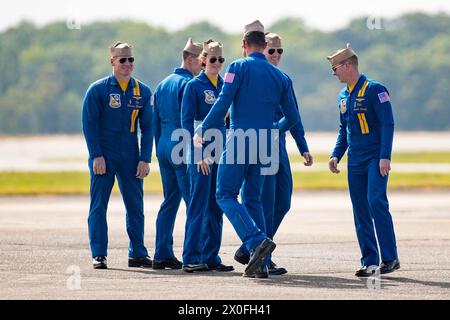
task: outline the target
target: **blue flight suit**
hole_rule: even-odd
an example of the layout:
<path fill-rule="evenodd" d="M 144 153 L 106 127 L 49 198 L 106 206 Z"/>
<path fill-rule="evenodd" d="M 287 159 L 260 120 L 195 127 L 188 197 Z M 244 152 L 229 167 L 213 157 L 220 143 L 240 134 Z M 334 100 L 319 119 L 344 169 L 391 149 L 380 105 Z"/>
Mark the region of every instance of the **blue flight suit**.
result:
<path fill-rule="evenodd" d="M 382 261 L 391 261 L 398 258 L 394 228 L 387 197 L 387 190 L 388 176 L 382 177 L 379 170 L 379 159 L 391 159 L 394 128 L 393 114 L 387 89 L 379 82 L 367 79 L 363 73 L 351 93 L 346 86 L 341 90 L 338 101 L 340 112 L 340 126 L 336 145 L 331 156 L 341 159 L 348 148 L 348 181 L 350 195 L 353 207 L 354 219 L 358 240 L 362 255 L 361 262 L 362 266 L 379 265 L 380 261 L 377 242 L 374 227 L 376 228 L 376 233 L 380 247 Z"/>
<path fill-rule="evenodd" d="M 286 133 L 281 132 L 279 142 L 279 171 L 274 175 L 265 175 L 262 194 L 262 205 L 265 218 L 266 234 L 270 239 L 273 239 L 284 217 L 291 207 L 291 201 L 293 189 L 293 182 L 288 153 L 286 147 Z M 309 151 L 308 145 L 305 138 L 305 134 L 300 115 L 299 113 L 300 120 L 289 130 L 297 145 L 300 155 Z M 274 121 L 276 122 L 283 118 L 283 114 L 279 106 L 276 112 Z M 242 244 L 240 250 L 249 254 L 246 249 L 244 244 Z M 298 104 L 294 93 L 294 97 L 298 108 Z M 244 204 L 246 199 L 242 196 Z"/>
<path fill-rule="evenodd" d="M 294 98 L 292 85 L 287 76 L 277 68 L 270 64 L 262 53 L 255 52 L 243 59 L 237 60 L 230 64 L 225 75 L 223 88 L 216 102 L 203 122 L 201 129 L 203 133 L 207 130 L 216 126 L 224 117 L 230 105 L 230 126 L 231 130 L 263 129 L 269 130 L 278 129 L 282 132 L 288 130 L 299 121 L 299 115 Z M 257 159 L 256 163 L 252 163 L 246 159 L 243 164 L 236 163 L 237 152 L 234 152 L 234 163 L 227 163 L 227 153 L 232 152 L 230 148 L 234 146 L 235 134 L 231 131 L 227 136 L 227 142 L 219 164 L 216 199 L 219 205 L 225 213 L 242 241 L 250 252 L 260 244 L 266 237 L 265 230 L 257 226 L 264 226 L 264 215 L 261 202 L 261 196 L 264 177 L 261 173 L 262 165 L 261 158 Z M 274 124 L 275 112 L 280 105 L 284 117 Z M 242 186 L 242 195 L 246 200 L 245 205 L 241 205 L 236 199 Z M 245 153 L 248 159 L 249 143 L 244 143 Z M 259 154 L 260 149 L 259 142 L 255 151 Z"/>
<path fill-rule="evenodd" d="M 148 256 L 144 241 L 143 180 L 136 178 L 137 165 L 139 161 L 150 162 L 152 149 L 152 108 L 150 104 L 151 94 L 150 88 L 132 77 L 125 92 L 121 88 L 114 75 L 95 81 L 88 89 L 83 103 L 82 118 L 82 126 L 89 153 L 90 185 L 90 194 L 91 200 L 88 221 L 90 245 L 93 257 L 98 256 L 107 256 L 107 246 L 108 242 L 106 213 L 109 200 L 116 176 L 126 209 L 126 222 L 127 232 L 130 240 L 129 251 L 129 258 L 136 258 Z M 93 171 L 93 159 L 100 156 L 104 157 L 106 164 L 106 175 L 95 175 Z M 137 130 L 137 119 L 141 133 L 139 149 Z"/>
<path fill-rule="evenodd" d="M 217 161 L 210 165 L 211 170 L 210 174 L 206 176 L 197 170 L 197 164 L 194 158 L 194 147 L 192 143 L 190 145 L 190 155 L 188 161 L 188 171 L 191 189 L 190 189 L 192 197 L 188 207 L 186 225 L 183 258 L 183 264 L 193 264 L 204 263 L 211 267 L 218 266 L 221 262 L 219 255 L 222 236 L 223 212 L 216 202 L 216 181 L 218 166 Z M 206 116 L 219 95 L 223 85 L 223 80 L 219 74 L 217 87 L 211 82 L 203 71 L 199 75 L 187 84 L 184 94 L 182 104 L 182 127 L 189 131 L 191 137 L 194 137 L 194 126 L 199 124 Z M 223 141 L 225 138 L 225 123 L 224 119 L 214 128 L 221 131 Z M 216 151 L 220 154 L 223 149 Z"/>
<path fill-rule="evenodd" d="M 156 153 L 160 169 L 163 188 L 164 200 L 157 215 L 156 228 L 155 259 L 160 260 L 175 258 L 173 250 L 173 232 L 177 213 L 182 197 L 187 207 L 190 199 L 189 182 L 186 170 L 186 163 L 175 164 L 172 159 L 171 154 L 173 147 L 180 141 L 172 141 L 171 136 L 174 131 L 181 128 L 181 122 L 180 118 L 182 97 L 186 85 L 193 77 L 192 73 L 183 68 L 176 68 L 172 74 L 167 77 L 157 86 L 154 97 L 154 122 Z"/>

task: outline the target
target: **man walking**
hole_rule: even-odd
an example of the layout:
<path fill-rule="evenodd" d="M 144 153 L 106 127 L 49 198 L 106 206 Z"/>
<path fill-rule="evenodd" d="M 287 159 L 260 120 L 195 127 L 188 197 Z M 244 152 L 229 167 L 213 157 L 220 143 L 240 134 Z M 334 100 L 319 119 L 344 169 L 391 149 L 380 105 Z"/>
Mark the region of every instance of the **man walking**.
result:
<path fill-rule="evenodd" d="M 217 100 L 197 131 L 198 135 L 193 138 L 195 142 L 204 142 L 201 136 L 209 129 L 216 127 L 218 123 L 222 122 L 231 104 L 230 125 L 231 133 L 227 138 L 227 142 L 219 164 L 218 170 L 216 199 L 218 204 L 232 224 L 241 240 L 246 244 L 247 250 L 252 253 L 243 276 L 267 278 L 267 258 L 275 248 L 275 243 L 266 236 L 265 231 L 258 227 L 264 224 L 264 216 L 261 203 L 261 194 L 264 177 L 261 173 L 263 163 L 259 157 L 254 162 L 249 159 L 260 155 L 260 147 L 258 141 L 245 142 L 237 146 L 235 142 L 238 138 L 239 133 L 250 130 L 257 137 L 262 130 L 278 129 L 285 132 L 298 122 L 299 117 L 293 94 L 293 90 L 288 78 L 277 68 L 270 64 L 265 57 L 263 52 L 267 44 L 265 40 L 264 27 L 258 20 L 244 27 L 243 53 L 246 58 L 234 61 L 229 66 L 225 75 L 223 88 Z M 279 105 L 285 116 L 274 125 L 273 121 Z M 245 207 L 236 200 L 242 186 L 242 193 L 246 200 Z M 256 154 L 249 154 L 250 150 L 256 150 Z M 237 153 L 235 146 L 239 149 Z"/>

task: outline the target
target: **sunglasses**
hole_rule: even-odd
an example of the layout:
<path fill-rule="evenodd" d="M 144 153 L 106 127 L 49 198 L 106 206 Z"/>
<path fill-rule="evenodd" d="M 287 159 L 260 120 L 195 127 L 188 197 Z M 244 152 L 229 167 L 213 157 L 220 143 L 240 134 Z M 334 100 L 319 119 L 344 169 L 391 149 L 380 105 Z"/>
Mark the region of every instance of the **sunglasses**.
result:
<path fill-rule="evenodd" d="M 268 50 L 269 55 L 273 55 L 277 50 L 278 54 L 281 54 L 279 55 L 283 54 L 284 51 L 283 48 L 280 48 L 276 49 L 272 48 Z"/>
<path fill-rule="evenodd" d="M 128 60 L 129 63 L 133 63 L 135 59 L 133 58 L 135 57 L 130 57 L 128 58 L 120 58 L 119 61 L 122 65 L 123 64 Z"/>
<path fill-rule="evenodd" d="M 336 72 L 337 69 L 344 65 L 345 64 L 338 64 L 340 65 L 333 66 L 332 69 L 333 72 Z"/>
<path fill-rule="evenodd" d="M 214 62 L 219 61 L 219 63 L 222 63 L 220 64 L 224 63 L 225 59 L 226 58 L 221 57 L 217 58 L 218 57 L 213 57 L 209 59 L 210 64 L 211 63 L 216 63 Z"/>

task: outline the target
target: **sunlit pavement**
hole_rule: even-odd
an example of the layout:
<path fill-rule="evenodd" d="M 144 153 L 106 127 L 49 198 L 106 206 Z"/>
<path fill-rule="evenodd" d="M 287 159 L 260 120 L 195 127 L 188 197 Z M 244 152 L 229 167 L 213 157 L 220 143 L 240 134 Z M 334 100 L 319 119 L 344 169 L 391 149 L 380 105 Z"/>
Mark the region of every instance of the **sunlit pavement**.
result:
<path fill-rule="evenodd" d="M 90 200 L 85 196 L 62 197 L 0 197 L 0 299 L 232 299 L 450 299 L 450 204 L 447 191 L 396 191 L 390 193 L 390 204 L 395 224 L 402 267 L 399 271 L 385 276 L 359 280 L 353 274 L 359 266 L 359 255 L 349 198 L 347 192 L 300 192 L 295 194 L 291 211 L 286 218 L 276 238 L 277 247 L 274 253 L 274 261 L 289 270 L 287 275 L 273 276 L 265 280 L 242 278 L 244 267 L 233 260 L 233 255 L 240 242 L 226 217 L 224 221 L 223 245 L 220 253 L 224 264 L 234 264 L 236 271 L 229 273 L 210 272 L 191 274 L 170 270 L 162 271 L 127 268 L 127 240 L 124 207 L 119 196 L 112 196 L 108 214 L 109 230 L 108 270 L 92 270 L 87 233 L 87 213 Z M 153 256 L 156 213 L 162 200 L 160 196 L 152 195 L 145 198 L 146 226 L 146 245 Z M 185 209 L 181 205 L 174 233 L 175 254 L 180 259 L 184 234 Z"/>

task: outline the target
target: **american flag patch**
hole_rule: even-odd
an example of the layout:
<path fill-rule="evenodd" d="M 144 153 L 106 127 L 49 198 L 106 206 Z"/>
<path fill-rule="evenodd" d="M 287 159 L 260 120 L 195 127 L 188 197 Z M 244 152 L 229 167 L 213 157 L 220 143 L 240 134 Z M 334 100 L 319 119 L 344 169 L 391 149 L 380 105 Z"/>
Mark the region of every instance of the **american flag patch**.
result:
<path fill-rule="evenodd" d="M 380 101 L 380 103 L 384 103 L 390 101 L 390 98 L 387 92 L 383 92 L 378 94 L 378 97 Z"/>
<path fill-rule="evenodd" d="M 224 78 L 224 82 L 229 83 L 233 83 L 235 75 L 234 73 L 226 73 Z"/>

